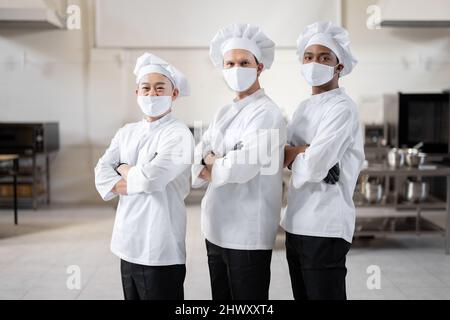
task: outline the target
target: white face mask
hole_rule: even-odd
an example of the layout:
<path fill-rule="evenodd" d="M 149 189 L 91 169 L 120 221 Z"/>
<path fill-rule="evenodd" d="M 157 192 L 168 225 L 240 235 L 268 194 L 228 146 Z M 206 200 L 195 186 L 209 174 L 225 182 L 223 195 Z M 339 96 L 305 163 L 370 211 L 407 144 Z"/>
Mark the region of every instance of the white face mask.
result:
<path fill-rule="evenodd" d="M 313 62 L 310 63 L 302 64 L 301 68 L 301 72 L 306 81 L 312 86 L 319 86 L 328 83 L 334 77 L 334 73 L 335 67 Z"/>
<path fill-rule="evenodd" d="M 172 104 L 172 96 L 137 96 L 137 102 L 141 109 L 143 113 L 147 115 L 147 116 L 156 117 L 165 113 L 171 108 Z"/>
<path fill-rule="evenodd" d="M 223 69 L 223 75 L 228 85 L 233 91 L 237 92 L 241 92 L 245 91 L 251 87 L 255 82 L 257 78 L 257 68 L 235 67 L 227 69 Z"/>

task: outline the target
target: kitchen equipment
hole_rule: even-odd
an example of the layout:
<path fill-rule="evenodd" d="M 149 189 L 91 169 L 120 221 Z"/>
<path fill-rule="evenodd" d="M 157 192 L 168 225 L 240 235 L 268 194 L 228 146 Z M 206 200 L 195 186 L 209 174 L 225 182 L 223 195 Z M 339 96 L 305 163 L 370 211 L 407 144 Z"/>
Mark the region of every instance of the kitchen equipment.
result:
<path fill-rule="evenodd" d="M 417 168 L 419 165 L 424 164 L 426 158 L 426 154 L 421 152 L 418 149 L 412 148 L 408 149 L 407 150 L 405 159 L 408 166 Z"/>
<path fill-rule="evenodd" d="M 367 123 L 364 127 L 365 135 L 365 146 L 377 147 L 386 145 L 386 142 L 384 138 L 384 125 L 368 124 Z"/>
<path fill-rule="evenodd" d="M 388 145 L 398 148 L 404 146 L 411 147 L 419 142 L 423 142 L 422 151 L 428 154 L 441 155 L 448 155 L 450 151 L 449 143 L 450 139 L 450 94 L 443 92 L 441 93 L 411 94 L 400 93 L 392 95 L 384 95 L 384 114 L 385 136 Z"/>
<path fill-rule="evenodd" d="M 0 172 L 0 178 L 6 177 L 10 178 L 12 177 L 13 182 L 12 187 L 12 191 L 11 198 L 13 199 L 14 215 L 14 222 L 17 226 L 18 222 L 18 185 L 17 176 L 19 172 L 19 155 L 9 154 L 11 155 L 0 155 L 0 161 L 2 164 Z M 12 162 L 12 168 L 8 168 L 5 170 L 4 164 L 9 163 Z"/>
<path fill-rule="evenodd" d="M 420 150 L 423 146 L 425 144 L 422 142 L 420 142 L 418 143 L 411 148 L 416 149 Z"/>
<path fill-rule="evenodd" d="M 47 153 L 57 151 L 59 148 L 59 127 L 58 123 L 0 123 L 0 154 L 12 153 L 24 155 L 31 155 L 37 153 Z"/>
<path fill-rule="evenodd" d="M 44 201 L 49 205 L 51 200 L 50 192 L 51 188 L 50 183 L 50 158 L 51 154 L 59 150 L 60 145 L 59 141 L 59 124 L 55 122 L 27 123 L 9 123 L 0 122 L 0 154 L 15 154 L 19 155 L 20 169 L 17 175 L 18 187 L 18 202 L 19 207 L 32 207 L 37 210 L 37 204 Z M 10 181 L 0 181 L 0 207 L 11 207 L 11 202 L 8 195 L 12 189 Z"/>
<path fill-rule="evenodd" d="M 421 190 L 420 201 L 423 202 L 427 201 L 429 196 L 429 183 L 424 181 L 422 181 L 421 184 Z"/>
<path fill-rule="evenodd" d="M 406 180 L 405 185 L 406 183 L 405 190 L 405 197 L 407 201 L 416 203 L 418 202 L 422 202 L 427 200 L 429 195 L 429 185 L 427 182 L 419 180 L 415 180 L 410 178 Z"/>
<path fill-rule="evenodd" d="M 366 199 L 369 203 L 378 203 L 382 200 L 383 194 L 383 186 L 379 180 L 377 179 L 369 179 L 369 177 L 365 183 L 364 194 L 364 195 Z"/>
<path fill-rule="evenodd" d="M 391 148 L 388 153 L 388 165 L 394 168 L 398 168 L 403 166 L 405 162 L 405 150 L 398 148 Z"/>

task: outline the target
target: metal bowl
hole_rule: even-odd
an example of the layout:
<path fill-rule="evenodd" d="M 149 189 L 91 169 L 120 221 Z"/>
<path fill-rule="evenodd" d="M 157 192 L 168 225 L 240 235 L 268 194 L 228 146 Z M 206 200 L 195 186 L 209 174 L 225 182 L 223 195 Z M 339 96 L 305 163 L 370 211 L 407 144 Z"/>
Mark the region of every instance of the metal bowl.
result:
<path fill-rule="evenodd" d="M 408 149 L 406 153 L 406 155 L 405 159 L 408 166 L 417 168 L 418 167 L 425 162 L 426 155 L 425 153 L 421 153 L 419 150 L 415 149 Z"/>
<path fill-rule="evenodd" d="M 383 194 L 383 188 L 382 184 L 375 182 L 367 182 L 365 185 L 364 195 L 366 199 L 369 203 L 378 203 L 382 200 Z"/>
<path fill-rule="evenodd" d="M 429 186 L 427 182 L 423 181 L 417 181 L 409 179 L 406 182 L 405 196 L 407 201 L 416 203 L 418 202 L 422 202 L 427 200 L 429 193 Z"/>

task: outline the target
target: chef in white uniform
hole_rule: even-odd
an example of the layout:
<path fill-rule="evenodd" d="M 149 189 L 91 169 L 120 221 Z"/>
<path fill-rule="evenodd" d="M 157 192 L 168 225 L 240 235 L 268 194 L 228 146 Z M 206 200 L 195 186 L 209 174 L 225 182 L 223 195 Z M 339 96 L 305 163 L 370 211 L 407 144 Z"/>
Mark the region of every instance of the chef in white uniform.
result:
<path fill-rule="evenodd" d="M 202 230 L 206 243 L 213 299 L 268 299 L 271 255 L 280 218 L 281 204 L 283 151 L 286 139 L 285 122 L 277 105 L 268 97 L 260 86 L 259 78 L 263 70 L 271 68 L 274 57 L 274 44 L 263 32 L 260 27 L 248 24 L 232 24 L 220 30 L 210 43 L 210 56 L 215 66 L 221 69 L 226 82 L 235 95 L 234 100 L 219 110 L 195 150 L 194 163 L 192 167 L 193 187 L 208 186 L 201 205 L 201 218 Z"/>
<path fill-rule="evenodd" d="M 192 161 L 194 144 L 192 134 L 186 125 L 171 115 L 172 103 L 180 96 L 187 96 L 189 92 L 186 79 L 182 73 L 162 59 L 152 54 L 146 53 L 137 59 L 135 73 L 138 86 L 136 90 L 137 102 L 144 115 L 142 120 L 134 123 L 127 124 L 117 132 L 105 154 L 100 158 L 95 169 L 95 182 L 98 192 L 105 201 L 120 197 L 112 236 L 111 251 L 121 259 L 122 281 L 125 299 L 183 299 L 183 286 L 185 275 L 185 243 L 186 213 L 184 200 L 190 189 L 190 165 Z"/>
<path fill-rule="evenodd" d="M 318 22 L 308 26 L 300 36 L 297 42 L 299 59 L 301 63 L 301 72 L 308 84 L 312 86 L 312 96 L 298 106 L 288 127 L 288 144 L 285 151 L 285 164 L 293 169 L 289 190 L 287 208 L 282 217 L 281 225 L 286 232 L 286 251 L 293 291 L 294 299 L 346 299 L 345 279 L 347 270 L 345 264 L 346 257 L 351 245 L 355 223 L 355 208 L 352 197 L 359 173 L 362 167 L 364 159 L 363 140 L 357 106 L 339 85 L 339 78 L 350 73 L 357 62 L 351 52 L 348 31 L 329 22 Z"/>

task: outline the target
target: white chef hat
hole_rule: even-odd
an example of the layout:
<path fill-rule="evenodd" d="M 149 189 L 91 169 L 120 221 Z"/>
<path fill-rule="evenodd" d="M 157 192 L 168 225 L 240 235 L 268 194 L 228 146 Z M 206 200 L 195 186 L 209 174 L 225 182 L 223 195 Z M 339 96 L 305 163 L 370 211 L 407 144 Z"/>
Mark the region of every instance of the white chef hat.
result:
<path fill-rule="evenodd" d="M 137 59 L 136 65 L 134 71 L 135 76 L 136 74 L 136 83 L 140 84 L 139 83 L 142 77 L 150 73 L 158 73 L 166 76 L 179 91 L 179 96 L 188 96 L 190 92 L 187 80 L 185 76 L 177 69 L 164 60 L 157 56 L 146 52 Z"/>
<path fill-rule="evenodd" d="M 306 27 L 297 40 L 297 53 L 301 60 L 303 58 L 306 48 L 312 45 L 322 45 L 332 50 L 336 55 L 340 63 L 345 66 L 339 75 L 343 76 L 350 73 L 358 62 L 351 52 L 349 35 L 347 30 L 330 22 L 316 22 Z"/>
<path fill-rule="evenodd" d="M 270 69 L 274 59 L 274 55 L 275 43 L 265 35 L 259 26 L 248 24 L 242 24 L 236 23 L 223 28 L 215 35 L 210 44 L 210 56 L 213 63 L 216 67 L 223 67 L 223 57 L 226 52 L 233 49 L 244 49 L 250 51 L 257 59 L 261 63 L 263 63 L 266 69 Z"/>

